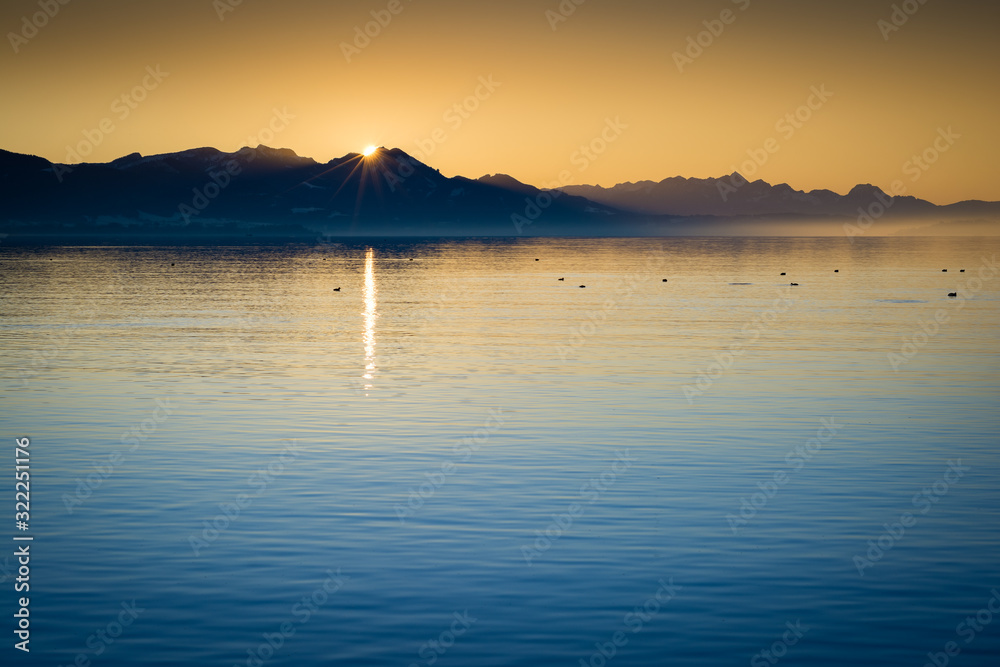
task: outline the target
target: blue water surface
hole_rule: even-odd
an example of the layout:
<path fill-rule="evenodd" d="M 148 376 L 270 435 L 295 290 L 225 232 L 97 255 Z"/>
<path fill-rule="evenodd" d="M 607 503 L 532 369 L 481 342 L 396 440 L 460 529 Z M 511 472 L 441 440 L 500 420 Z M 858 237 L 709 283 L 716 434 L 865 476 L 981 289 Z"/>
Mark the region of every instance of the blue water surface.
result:
<path fill-rule="evenodd" d="M 17 610 L 15 536 L 31 536 L 29 655 L 16 650 L 9 630 L 1 662 L 13 665 L 456 665 L 923 665 L 954 641 L 950 664 L 971 667 L 1000 665 L 1000 490 L 998 340 L 1000 292 L 995 239 L 681 239 L 354 240 L 311 247 L 1 247 L 2 427 L 12 471 L 15 438 L 30 437 L 31 519 L 27 532 L 10 525 L 0 578 L 10 631 Z"/>

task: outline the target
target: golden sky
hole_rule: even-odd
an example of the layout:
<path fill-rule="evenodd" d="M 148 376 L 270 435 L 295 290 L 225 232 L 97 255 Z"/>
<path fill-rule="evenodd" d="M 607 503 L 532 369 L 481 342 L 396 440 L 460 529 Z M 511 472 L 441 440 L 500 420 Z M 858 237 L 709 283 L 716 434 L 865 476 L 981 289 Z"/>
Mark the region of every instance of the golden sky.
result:
<path fill-rule="evenodd" d="M 467 0 L 150 0 L 5 0 L 0 12 L 6 42 L 0 49 L 0 88 L 3 92 L 0 148 L 66 162 L 76 161 L 68 146 L 88 161 L 107 161 L 135 151 L 151 154 L 209 145 L 227 151 L 259 142 L 325 161 L 374 144 L 401 148 L 450 176 L 506 173 L 533 185 L 547 185 L 568 171 L 572 182 L 604 185 L 674 176 L 707 177 L 739 172 L 801 189 L 827 188 L 843 193 L 859 182 L 885 188 L 900 179 L 910 194 L 941 204 L 967 199 L 1000 200 L 995 167 L 1000 146 L 1000 8 L 965 0 L 886 1 L 694 0 L 569 0 L 482 2 Z"/>

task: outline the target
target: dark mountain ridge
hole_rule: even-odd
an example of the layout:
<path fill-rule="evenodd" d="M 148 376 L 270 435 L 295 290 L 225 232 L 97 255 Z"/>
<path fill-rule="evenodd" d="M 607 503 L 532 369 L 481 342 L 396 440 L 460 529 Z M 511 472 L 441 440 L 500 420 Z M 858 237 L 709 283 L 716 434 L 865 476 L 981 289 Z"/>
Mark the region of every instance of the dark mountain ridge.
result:
<path fill-rule="evenodd" d="M 908 219 L 922 229 L 948 234 L 954 220 L 972 221 L 975 233 L 996 233 L 1000 203 L 969 201 L 941 207 L 915 197 L 891 197 L 873 185 L 859 185 L 843 196 L 828 190 L 798 191 L 785 184 L 772 185 L 761 180 L 748 182 L 738 174 L 716 179 L 673 178 L 620 184 L 612 188 L 582 185 L 544 191 L 502 173 L 474 179 L 457 176 L 449 178 L 398 149 L 379 149 L 368 158 L 354 152 L 322 164 L 289 149 L 260 146 L 228 153 L 208 147 L 154 155 L 129 154 L 107 163 L 57 164 L 38 157 L 0 150 L 0 231 L 21 239 L 47 242 L 69 237 L 128 242 L 140 234 L 154 234 L 170 240 L 246 237 L 313 240 L 319 236 L 395 235 L 400 236 L 546 236 L 794 233 L 796 227 L 817 234 L 839 234 L 863 212 L 888 220 Z M 893 233 L 894 228 L 882 221 L 879 233 Z"/>
<path fill-rule="evenodd" d="M 737 172 L 728 176 L 706 179 L 674 177 L 657 182 L 646 181 L 622 183 L 610 188 L 588 185 L 564 186 L 562 191 L 629 212 L 653 215 L 688 216 L 764 216 L 785 215 L 858 217 L 860 210 L 866 211 L 874 205 L 886 206 L 886 213 L 895 216 L 921 216 L 954 212 L 993 214 L 1000 212 L 1000 202 L 965 201 L 942 207 L 912 196 L 891 196 L 872 184 L 858 184 L 844 196 L 825 189 L 806 191 L 796 190 L 786 184 L 773 185 L 762 180 L 748 181 Z"/>

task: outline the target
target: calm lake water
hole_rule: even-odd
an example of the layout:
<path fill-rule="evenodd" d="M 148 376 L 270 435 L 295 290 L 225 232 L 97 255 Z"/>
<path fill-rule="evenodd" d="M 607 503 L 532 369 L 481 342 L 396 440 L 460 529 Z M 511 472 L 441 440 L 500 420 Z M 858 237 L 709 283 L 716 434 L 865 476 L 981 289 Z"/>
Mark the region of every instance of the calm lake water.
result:
<path fill-rule="evenodd" d="M 922 665 L 934 658 L 961 667 L 1000 665 L 1000 364 L 998 239 L 718 239 L 675 238 L 349 242 L 290 248 L 1 248 L 2 422 L 10 471 L 15 437 L 31 437 L 31 522 L 24 534 L 10 525 L 0 575 L 8 622 L 2 664 L 67 665 L 454 665 Z M 14 649 L 14 535 L 31 535 L 30 657 Z M 5 472 L 7 511 L 13 513 L 14 480 Z"/>

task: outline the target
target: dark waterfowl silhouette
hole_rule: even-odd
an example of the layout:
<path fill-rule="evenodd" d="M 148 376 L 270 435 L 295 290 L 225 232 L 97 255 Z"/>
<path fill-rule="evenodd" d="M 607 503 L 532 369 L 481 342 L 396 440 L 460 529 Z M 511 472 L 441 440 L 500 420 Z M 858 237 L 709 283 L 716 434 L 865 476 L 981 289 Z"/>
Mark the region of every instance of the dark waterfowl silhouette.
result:
<path fill-rule="evenodd" d="M 942 272 L 946 272 L 948 271 L 947 269 L 943 269 Z"/>
<path fill-rule="evenodd" d="M 957 292 L 953 292 L 948 294 L 949 297 L 957 297 Z"/>
<path fill-rule="evenodd" d="M 794 282 L 790 283 L 791 286 L 799 286 L 799 284 Z"/>
<path fill-rule="evenodd" d="M 839 270 L 834 270 L 834 273 L 839 273 Z"/>
<path fill-rule="evenodd" d="M 563 281 L 566 279 L 562 278 L 558 278 L 558 281 Z"/>
<path fill-rule="evenodd" d="M 663 279 L 662 281 L 663 283 L 667 283 L 668 281 L 668 279 Z"/>
<path fill-rule="evenodd" d="M 965 271 L 965 269 L 961 269 L 960 272 L 964 273 Z"/>
<path fill-rule="evenodd" d="M 585 288 L 587 286 L 583 285 L 578 286 L 581 288 Z"/>
<path fill-rule="evenodd" d="M 341 288 L 339 287 L 335 288 L 334 287 L 333 291 L 337 292 L 341 291 Z"/>
<path fill-rule="evenodd" d="M 785 276 L 786 274 L 787 273 L 783 272 L 779 274 L 782 276 Z"/>

